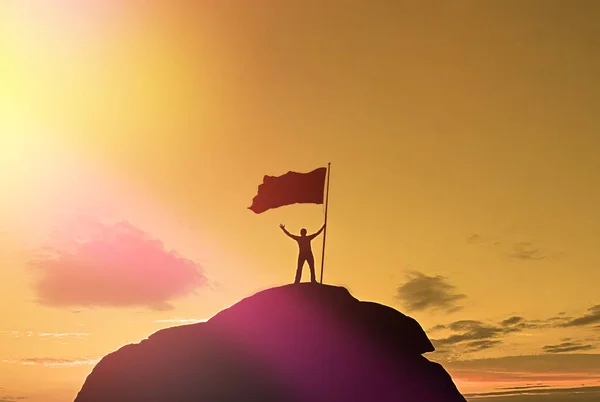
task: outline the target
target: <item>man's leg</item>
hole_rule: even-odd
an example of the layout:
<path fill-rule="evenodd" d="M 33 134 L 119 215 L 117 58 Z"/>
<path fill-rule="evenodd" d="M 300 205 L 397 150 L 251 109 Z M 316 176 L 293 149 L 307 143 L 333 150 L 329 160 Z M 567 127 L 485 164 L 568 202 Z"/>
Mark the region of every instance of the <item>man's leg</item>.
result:
<path fill-rule="evenodd" d="M 304 264 L 305 260 L 305 257 L 301 255 L 299 255 L 298 259 L 297 272 L 296 270 L 295 282 L 293 283 L 300 283 L 302 274 L 302 268 Z"/>
<path fill-rule="evenodd" d="M 307 261 L 309 265 L 311 277 L 311 282 L 315 283 L 317 282 L 316 277 L 314 263 L 314 257 L 311 253 L 311 255 L 307 257 Z"/>

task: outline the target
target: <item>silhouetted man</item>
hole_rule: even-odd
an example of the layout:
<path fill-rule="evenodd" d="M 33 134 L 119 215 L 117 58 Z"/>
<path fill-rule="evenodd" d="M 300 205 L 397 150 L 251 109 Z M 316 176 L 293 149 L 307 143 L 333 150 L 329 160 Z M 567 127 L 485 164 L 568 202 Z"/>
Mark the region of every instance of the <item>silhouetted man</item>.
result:
<path fill-rule="evenodd" d="M 318 236 L 324 229 L 326 225 L 323 225 L 319 231 L 311 235 L 307 236 L 307 229 L 302 228 L 300 232 L 300 236 L 293 235 L 286 230 L 284 224 L 280 224 L 280 227 L 286 235 L 297 241 L 299 248 L 298 264 L 294 283 L 299 283 L 301 279 L 303 266 L 305 261 L 308 262 L 310 270 L 312 283 L 317 283 L 314 266 L 314 259 L 311 248 L 311 240 Z"/>

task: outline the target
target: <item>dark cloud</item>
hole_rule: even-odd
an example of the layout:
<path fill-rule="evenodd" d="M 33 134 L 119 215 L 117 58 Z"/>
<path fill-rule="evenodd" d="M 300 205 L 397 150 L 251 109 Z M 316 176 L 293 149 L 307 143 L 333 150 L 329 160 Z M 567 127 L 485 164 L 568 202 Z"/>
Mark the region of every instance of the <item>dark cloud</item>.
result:
<path fill-rule="evenodd" d="M 456 292 L 456 287 L 448 282 L 446 278 L 442 276 L 428 276 L 419 272 L 413 272 L 408 275 L 408 281 L 397 289 L 397 296 L 403 303 L 409 311 L 418 311 L 429 310 L 434 311 L 439 310 L 448 313 L 456 312 L 462 308 L 457 302 L 467 297 L 465 295 Z"/>
<path fill-rule="evenodd" d="M 483 349 L 498 345 L 501 341 L 498 338 L 505 333 L 503 328 L 478 321 L 470 320 L 463 320 L 454 322 L 448 325 L 448 328 L 459 333 L 451 335 L 445 338 L 436 339 L 432 340 L 434 346 L 444 348 L 448 346 L 465 343 L 465 351 L 474 351 L 473 348 L 484 346 Z"/>
<path fill-rule="evenodd" d="M 514 325 L 520 323 L 524 321 L 524 318 L 519 316 L 514 316 L 502 321 L 501 321 L 500 325 L 505 326 L 509 326 Z"/>
<path fill-rule="evenodd" d="M 584 344 L 576 342 L 564 342 L 554 345 L 547 345 L 542 348 L 544 352 L 551 353 L 562 353 L 569 352 L 590 350 L 595 349 L 595 346 L 590 344 Z"/>
<path fill-rule="evenodd" d="M 553 327 L 557 325 L 552 323 L 551 319 L 543 320 L 528 320 L 522 319 L 524 320 L 514 324 L 510 325 L 504 325 L 506 333 L 517 332 L 528 329 L 533 330 Z"/>
<path fill-rule="evenodd" d="M 558 316 L 551 317 L 545 320 L 545 322 L 549 323 L 555 326 L 561 326 L 567 322 L 573 319 L 573 317 L 569 317 L 565 315 L 556 315 Z"/>
<path fill-rule="evenodd" d="M 547 257 L 543 254 L 542 254 L 540 249 L 535 247 L 531 242 L 518 242 L 513 247 L 513 252 L 509 255 L 510 257 L 524 261 L 538 260 L 542 260 Z"/>
<path fill-rule="evenodd" d="M 455 331 L 468 330 L 482 325 L 482 321 L 472 320 L 459 320 L 461 321 L 456 321 L 448 325 L 448 328 Z"/>
<path fill-rule="evenodd" d="M 586 314 L 585 314 L 580 317 L 570 319 L 560 325 L 566 327 L 582 326 L 600 323 L 600 304 L 592 307 L 588 309 Z"/>
<path fill-rule="evenodd" d="M 462 320 L 453 322 L 444 326 L 435 326 L 440 328 L 444 327 L 449 330 L 455 333 L 443 338 L 433 339 L 432 342 L 440 352 L 445 353 L 451 348 L 456 356 L 465 353 L 471 353 L 487 349 L 493 348 L 502 344 L 503 338 L 510 334 L 528 330 L 552 327 L 552 324 L 543 320 L 527 320 L 523 317 L 517 316 L 513 316 L 501 321 L 497 323 L 486 323 L 476 320 Z"/>
<path fill-rule="evenodd" d="M 497 346 L 503 342 L 500 340 L 495 340 L 485 339 L 487 340 L 482 340 L 470 342 L 466 344 L 466 351 L 469 352 L 475 352 L 484 350 L 492 348 Z"/>
<path fill-rule="evenodd" d="M 55 241 L 52 246 L 43 247 L 29 263 L 41 276 L 35 288 L 40 303 L 50 306 L 65 307 L 118 306 L 145 306 L 158 310 L 165 310 L 170 308 L 168 301 L 173 298 L 188 294 L 198 287 L 206 285 L 207 280 L 199 266 L 194 262 L 164 248 L 163 243 L 125 221 L 111 225 L 88 220 L 82 222 L 78 230 Z"/>
<path fill-rule="evenodd" d="M 431 339 L 439 355 L 447 355 L 452 352 L 454 358 L 459 357 L 465 353 L 471 353 L 495 347 L 502 344 L 504 338 L 511 334 L 531 330 L 536 330 L 588 324 L 595 321 L 600 306 L 594 306 L 588 310 L 588 314 L 576 319 L 561 315 L 542 320 L 530 320 L 520 316 L 512 316 L 496 323 L 485 322 L 477 320 L 460 320 L 444 325 L 440 324 L 431 328 L 429 332 L 444 330 L 452 331 L 453 333 L 443 338 Z M 590 339 L 585 343 L 578 343 L 569 338 L 561 338 L 560 344 L 543 346 L 543 350 L 547 353 L 558 353 L 591 350 L 595 348 L 595 339 Z"/>

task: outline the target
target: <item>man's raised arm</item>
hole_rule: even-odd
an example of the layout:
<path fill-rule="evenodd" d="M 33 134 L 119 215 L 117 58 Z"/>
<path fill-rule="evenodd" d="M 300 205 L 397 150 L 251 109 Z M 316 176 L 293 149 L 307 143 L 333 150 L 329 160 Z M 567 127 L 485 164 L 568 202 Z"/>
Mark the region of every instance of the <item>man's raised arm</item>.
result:
<path fill-rule="evenodd" d="M 324 230 L 325 226 L 325 223 L 317 232 L 309 236 L 310 239 L 312 239 L 316 237 Z"/>
<path fill-rule="evenodd" d="M 280 224 L 280 227 L 285 234 L 291 238 L 296 239 L 297 239 L 297 236 L 293 235 L 288 231 L 285 229 L 285 225 L 284 224 Z"/>

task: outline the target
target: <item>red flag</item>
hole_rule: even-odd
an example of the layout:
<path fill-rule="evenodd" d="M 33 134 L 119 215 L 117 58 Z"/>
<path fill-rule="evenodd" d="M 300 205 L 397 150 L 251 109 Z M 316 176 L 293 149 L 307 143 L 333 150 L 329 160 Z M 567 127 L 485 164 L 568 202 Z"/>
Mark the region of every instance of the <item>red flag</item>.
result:
<path fill-rule="evenodd" d="M 258 186 L 258 193 L 253 199 L 252 205 L 247 208 L 258 214 L 266 211 L 270 209 L 297 203 L 306 203 L 323 204 L 325 179 L 327 168 L 323 167 L 314 170 L 308 173 L 300 173 L 291 171 L 281 176 L 264 176 L 263 183 Z"/>

